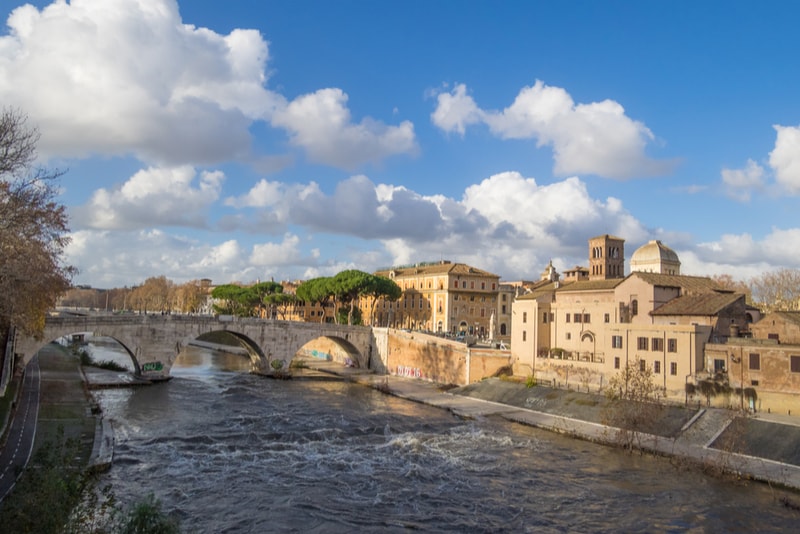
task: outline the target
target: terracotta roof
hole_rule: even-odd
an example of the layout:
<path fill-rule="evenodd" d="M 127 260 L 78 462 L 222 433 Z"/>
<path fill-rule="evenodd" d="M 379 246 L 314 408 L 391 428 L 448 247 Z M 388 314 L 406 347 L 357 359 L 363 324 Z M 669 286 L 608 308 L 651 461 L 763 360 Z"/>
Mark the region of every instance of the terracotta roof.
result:
<path fill-rule="evenodd" d="M 422 275 L 447 274 L 456 275 L 471 275 L 493 277 L 500 279 L 498 275 L 461 263 L 448 263 L 422 264 L 424 265 L 395 268 L 378 271 L 374 274 L 382 276 L 390 277 L 390 273 L 395 272 L 395 278 L 406 277 L 410 277 Z"/>
<path fill-rule="evenodd" d="M 716 315 L 725 308 L 740 299 L 744 299 L 744 295 L 726 292 L 709 292 L 705 293 L 684 295 L 671 300 L 650 313 L 653 316 L 676 316 L 681 315 L 712 316 Z"/>
<path fill-rule="evenodd" d="M 623 278 L 614 278 L 616 279 L 585 280 L 573 281 L 567 284 L 563 284 L 556 290 L 559 292 L 586 291 L 609 290 L 613 289 L 623 281 Z"/>
<path fill-rule="evenodd" d="M 681 288 L 688 293 L 705 293 L 714 291 L 719 292 L 723 291 L 717 282 L 707 277 L 702 277 L 682 275 L 674 275 L 645 272 L 633 272 L 629 276 L 636 276 L 648 283 L 655 286 Z"/>
<path fill-rule="evenodd" d="M 542 281 L 545 283 L 536 287 L 530 292 L 517 297 L 517 300 L 534 300 L 540 297 L 551 293 L 555 291 L 556 286 L 557 282 Z M 564 286 L 565 282 L 560 282 L 560 285 Z M 567 284 L 571 284 L 575 282 L 567 282 Z"/>

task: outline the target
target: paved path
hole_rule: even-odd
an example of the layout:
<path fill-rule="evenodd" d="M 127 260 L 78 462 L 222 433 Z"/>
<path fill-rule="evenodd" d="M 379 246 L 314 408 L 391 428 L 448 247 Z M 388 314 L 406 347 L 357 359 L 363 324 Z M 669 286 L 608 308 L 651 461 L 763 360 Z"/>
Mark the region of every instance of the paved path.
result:
<path fill-rule="evenodd" d="M 41 376 L 37 357 L 34 357 L 26 367 L 22 389 L 17 408 L 10 423 L 7 440 L 0 454 L 0 502 L 4 499 L 13 488 L 22 470 L 26 466 L 31 454 L 33 446 L 39 409 Z"/>

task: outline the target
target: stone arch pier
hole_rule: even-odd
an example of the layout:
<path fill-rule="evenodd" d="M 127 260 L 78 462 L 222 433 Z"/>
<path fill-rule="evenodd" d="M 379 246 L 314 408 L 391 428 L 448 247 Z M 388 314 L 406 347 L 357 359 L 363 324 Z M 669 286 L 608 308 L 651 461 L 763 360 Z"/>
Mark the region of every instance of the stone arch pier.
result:
<path fill-rule="evenodd" d="M 60 316 L 47 318 L 42 339 L 18 336 L 15 345 L 15 352 L 25 364 L 47 343 L 65 336 L 82 333 L 113 338 L 130 353 L 137 374 L 152 380 L 166 379 L 178 355 L 185 346 L 203 334 L 218 331 L 225 331 L 237 337 L 248 350 L 252 361 L 262 371 L 268 373 L 273 371 L 271 364 L 274 360 L 283 360 L 283 368 L 287 368 L 297 352 L 309 342 L 322 338 L 329 339 L 347 353 L 356 367 L 369 368 L 377 347 L 372 329 L 368 327 L 220 316 L 141 315 L 92 316 Z"/>

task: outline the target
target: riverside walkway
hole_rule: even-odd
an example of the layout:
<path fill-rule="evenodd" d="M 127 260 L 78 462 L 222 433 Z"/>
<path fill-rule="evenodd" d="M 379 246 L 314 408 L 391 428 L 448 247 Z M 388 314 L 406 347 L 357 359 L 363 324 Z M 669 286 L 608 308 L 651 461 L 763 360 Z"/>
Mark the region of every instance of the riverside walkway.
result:
<path fill-rule="evenodd" d="M 595 415 L 589 420 L 563 416 L 487 399 L 486 397 L 508 398 L 503 391 L 510 387 L 517 387 L 523 391 L 527 389 L 524 384 L 514 384 L 495 379 L 488 379 L 473 385 L 446 391 L 434 383 L 411 378 L 370 374 L 329 363 L 309 365 L 312 369 L 335 374 L 405 399 L 448 410 L 458 416 L 468 418 L 499 417 L 509 421 L 536 427 L 608 445 L 616 445 L 616 429 L 602 424 Z M 712 444 L 731 424 L 733 412 L 717 409 L 701 409 L 681 428 L 676 438 L 649 434 L 639 434 L 636 442 L 638 447 L 645 451 L 691 463 L 714 472 L 730 474 L 800 491 L 800 465 L 713 448 Z M 792 431 L 794 438 L 800 440 L 800 422 L 792 418 L 759 414 L 757 421 L 772 431 Z M 475 398 L 478 394 L 485 398 Z"/>

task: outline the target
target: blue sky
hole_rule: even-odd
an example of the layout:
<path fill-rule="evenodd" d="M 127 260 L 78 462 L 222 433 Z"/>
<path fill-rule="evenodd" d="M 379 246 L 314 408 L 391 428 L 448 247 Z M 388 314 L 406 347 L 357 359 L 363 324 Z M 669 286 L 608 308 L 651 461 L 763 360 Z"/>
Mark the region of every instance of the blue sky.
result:
<path fill-rule="evenodd" d="M 22 110 L 40 130 L 40 162 L 69 171 L 60 181 L 73 235 L 66 259 L 81 270 L 74 282 L 103 287 L 131 285 L 161 274 L 177 282 L 206 277 L 217 282 L 300 279 L 356 268 L 369 271 L 393 265 L 450 259 L 492 271 L 506 280 L 535 279 L 551 259 L 559 270 L 588 263 L 588 238 L 608 232 L 626 239 L 626 257 L 649 239 L 659 239 L 679 253 L 685 275 L 729 274 L 744 280 L 778 268 L 800 268 L 800 116 L 796 29 L 800 20 L 800 4 L 793 2 L 670 2 L 258 1 L 80 0 L 23 4 L 2 0 L 0 9 L 5 25 L 0 36 L 0 104 Z"/>

